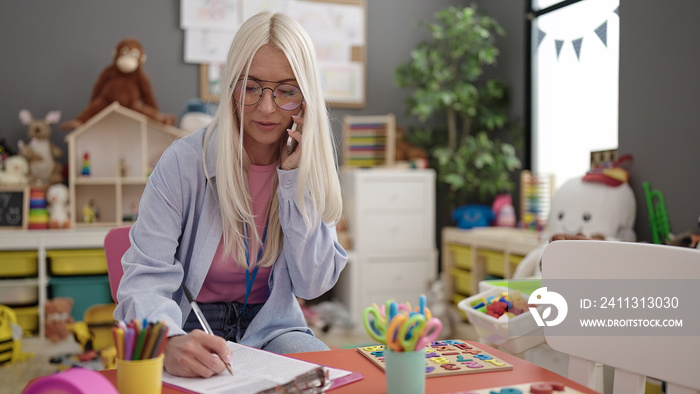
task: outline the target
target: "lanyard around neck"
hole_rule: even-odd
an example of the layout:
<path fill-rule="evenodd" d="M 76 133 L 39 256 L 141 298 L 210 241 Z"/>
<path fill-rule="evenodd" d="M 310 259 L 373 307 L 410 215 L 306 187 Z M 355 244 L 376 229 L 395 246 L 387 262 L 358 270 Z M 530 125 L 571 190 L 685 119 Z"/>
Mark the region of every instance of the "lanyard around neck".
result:
<path fill-rule="evenodd" d="M 248 229 L 247 224 L 244 224 L 244 235 L 245 255 L 246 261 L 248 268 L 246 268 L 246 292 L 245 297 L 244 304 L 239 316 L 242 315 L 247 305 L 249 296 L 252 290 L 253 284 L 257 275 L 259 266 L 256 264 L 261 260 L 264 250 L 264 244 L 265 244 L 268 226 L 266 223 L 262 239 L 262 243 L 259 249 L 255 266 L 251 275 L 250 269 L 251 263 L 250 258 L 250 254 L 248 242 Z"/>

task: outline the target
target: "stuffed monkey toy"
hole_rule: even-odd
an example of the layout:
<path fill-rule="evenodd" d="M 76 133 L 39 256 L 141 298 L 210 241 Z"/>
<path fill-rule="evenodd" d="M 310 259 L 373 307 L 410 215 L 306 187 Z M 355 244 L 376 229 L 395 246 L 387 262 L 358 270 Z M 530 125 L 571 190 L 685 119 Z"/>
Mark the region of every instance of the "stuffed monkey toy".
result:
<path fill-rule="evenodd" d="M 142 66 L 147 57 L 140 42 L 132 38 L 127 38 L 118 43 L 113 53 L 113 63 L 103 70 L 93 88 L 88 107 L 74 119 L 61 124 L 60 129 L 69 130 L 76 128 L 116 100 L 121 105 L 141 113 L 157 121 L 170 125 L 174 125 L 176 120 L 175 116 L 170 114 L 164 114 L 160 112 L 154 95 L 150 81 Z"/>

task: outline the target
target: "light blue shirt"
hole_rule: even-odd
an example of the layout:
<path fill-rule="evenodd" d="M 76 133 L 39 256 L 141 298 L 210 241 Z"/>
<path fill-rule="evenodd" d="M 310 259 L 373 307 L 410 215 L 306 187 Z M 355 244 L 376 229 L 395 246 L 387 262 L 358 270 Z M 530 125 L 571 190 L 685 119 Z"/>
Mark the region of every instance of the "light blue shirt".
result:
<path fill-rule="evenodd" d="M 113 317 L 118 320 L 165 321 L 169 328 L 169 336 L 184 334 L 182 327 L 191 309 L 181 289 L 183 281 L 196 297 L 202 286 L 222 235 L 222 224 L 216 188 L 215 143 L 209 142 L 206 165 L 210 177 L 204 176 L 202 147 L 204 143 L 205 128 L 173 143 L 162 155 L 149 179 L 140 202 L 139 215 L 130 232 L 131 247 L 122 258 L 124 273 L 117 294 L 118 304 Z M 267 301 L 247 329 L 240 343 L 259 348 L 281 334 L 291 331 L 310 332 L 296 297 L 312 299 L 324 294 L 334 286 L 347 261 L 347 253 L 338 242 L 335 227 L 320 223 L 313 232 L 303 221 L 297 197 L 297 170 L 286 171 L 278 169 L 279 186 L 277 190 L 280 220 L 284 235 L 283 246 L 269 276 L 270 295 Z M 310 208 L 311 202 L 307 200 L 305 206 Z"/>

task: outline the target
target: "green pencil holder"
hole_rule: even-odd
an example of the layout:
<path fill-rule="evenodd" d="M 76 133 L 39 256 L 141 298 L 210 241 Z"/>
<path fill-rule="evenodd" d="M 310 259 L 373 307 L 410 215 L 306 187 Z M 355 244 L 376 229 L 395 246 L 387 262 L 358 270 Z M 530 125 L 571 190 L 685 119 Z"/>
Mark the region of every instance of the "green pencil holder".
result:
<path fill-rule="evenodd" d="M 419 351 L 401 352 L 394 352 L 385 347 L 384 356 L 387 390 L 388 394 L 421 394 L 425 392 L 426 367 L 426 354 L 424 350 Z"/>

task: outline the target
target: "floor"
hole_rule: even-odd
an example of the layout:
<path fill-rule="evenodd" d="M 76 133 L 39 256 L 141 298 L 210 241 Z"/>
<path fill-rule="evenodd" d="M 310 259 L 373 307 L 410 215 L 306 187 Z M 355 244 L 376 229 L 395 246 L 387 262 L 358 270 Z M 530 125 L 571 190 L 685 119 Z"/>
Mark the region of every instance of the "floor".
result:
<path fill-rule="evenodd" d="M 51 374 L 59 371 L 58 364 L 51 364 L 52 358 L 79 353 L 81 348 L 72 338 L 56 343 L 52 343 L 47 340 L 41 340 L 35 337 L 22 339 L 22 353 L 33 353 L 33 356 L 24 361 L 15 363 L 7 367 L 0 367 L 0 394 L 16 394 L 21 393 L 31 379 Z M 338 328 L 331 328 L 327 333 L 317 332 L 317 336 L 332 348 L 351 348 L 374 343 L 367 334 L 357 329 Z M 470 340 L 475 339 L 474 332 L 470 325 L 466 323 L 458 323 L 453 331 L 451 338 Z M 99 363 L 90 365 L 99 369 Z"/>
<path fill-rule="evenodd" d="M 0 386 L 0 394 L 20 394 L 30 380 L 34 378 L 51 374 L 59 370 L 58 365 L 50 362 L 53 357 L 69 354 L 79 353 L 81 349 L 79 345 L 71 338 L 61 342 L 53 343 L 47 340 L 41 340 L 37 337 L 23 338 L 21 347 L 22 353 L 32 354 L 24 361 L 16 362 L 9 366 L 0 367 L 0 381 L 3 382 Z"/>

